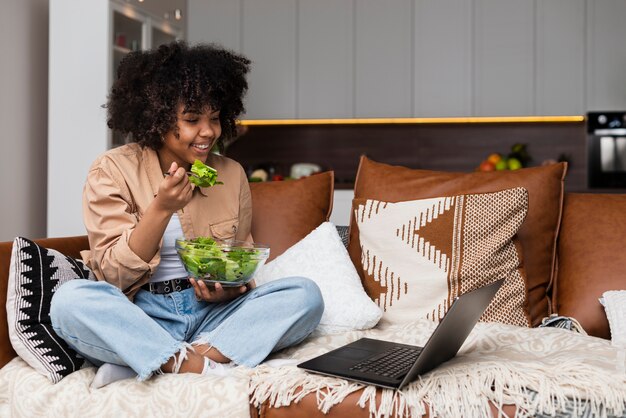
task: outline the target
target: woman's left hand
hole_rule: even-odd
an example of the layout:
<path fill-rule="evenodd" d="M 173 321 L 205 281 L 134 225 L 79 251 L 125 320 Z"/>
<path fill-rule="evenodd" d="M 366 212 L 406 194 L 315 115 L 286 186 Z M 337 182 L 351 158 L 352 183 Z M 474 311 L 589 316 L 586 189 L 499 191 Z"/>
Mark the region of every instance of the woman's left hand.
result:
<path fill-rule="evenodd" d="M 213 303 L 226 302 L 232 300 L 245 293 L 250 289 L 245 285 L 237 287 L 225 287 L 218 283 L 213 286 L 208 286 L 204 281 L 200 280 L 199 281 L 189 277 L 189 280 L 194 289 L 197 301 L 204 301 Z"/>

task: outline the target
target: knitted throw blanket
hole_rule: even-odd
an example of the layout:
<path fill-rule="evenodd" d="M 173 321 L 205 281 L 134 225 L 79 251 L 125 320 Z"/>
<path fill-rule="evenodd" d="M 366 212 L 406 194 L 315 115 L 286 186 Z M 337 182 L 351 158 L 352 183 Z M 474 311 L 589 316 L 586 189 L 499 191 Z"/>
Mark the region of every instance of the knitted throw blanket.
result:
<path fill-rule="evenodd" d="M 383 388 L 381 401 L 376 403 L 376 388 L 340 379 L 307 373 L 291 365 L 276 368 L 262 365 L 250 371 L 250 398 L 257 406 L 268 400 L 272 406 L 279 407 L 298 401 L 307 394 L 316 393 L 319 410 L 326 412 L 352 392 L 364 388 L 359 404 L 370 411 L 372 417 L 388 417 L 394 414 L 398 417 L 420 416 L 428 411 L 430 416 L 447 417 L 481 417 L 490 416 L 489 400 L 496 405 L 513 404 L 518 406 L 517 417 L 523 417 L 544 414 L 552 415 L 567 409 L 572 417 L 590 413 L 594 416 L 626 416 L 626 351 L 612 346 L 609 341 L 555 328 L 524 328 L 492 323 L 478 323 L 456 357 L 417 379 L 399 392 Z M 432 321 L 421 320 L 409 324 L 397 325 L 379 324 L 376 329 L 310 338 L 306 343 L 276 355 L 274 359 L 292 359 L 300 361 L 319 355 L 364 336 L 423 346 L 436 326 Z"/>
<path fill-rule="evenodd" d="M 295 363 L 319 355 L 364 336 L 423 346 L 435 327 L 432 322 L 424 320 L 399 326 L 380 324 L 373 330 L 310 338 L 299 346 L 282 352 L 269 361 L 253 369 L 237 366 L 231 375 L 223 378 L 190 374 L 156 376 L 145 382 L 127 379 L 96 390 L 88 388 L 96 372 L 94 367 L 81 369 L 54 384 L 17 357 L 0 370 L 0 416 L 23 417 L 41 416 L 54 417 L 165 416 L 249 417 L 248 391 L 252 402 L 258 405 L 267 400 L 273 406 L 283 406 L 298 401 L 307 394 L 316 393 L 319 410 L 326 412 L 352 392 L 365 388 L 360 397 L 360 405 L 368 410 L 371 417 L 400 417 L 421 416 L 429 407 L 430 416 L 447 417 L 490 417 L 488 400 L 496 405 L 515 404 L 520 408 L 516 416 L 600 417 L 607 416 L 626 416 L 626 356 L 624 350 L 614 347 L 607 341 L 556 328 L 529 329 L 495 324 L 478 324 L 456 357 L 423 376 L 400 391 L 383 390 L 378 402 L 375 389 L 341 379 L 309 374 L 295 367 Z"/>

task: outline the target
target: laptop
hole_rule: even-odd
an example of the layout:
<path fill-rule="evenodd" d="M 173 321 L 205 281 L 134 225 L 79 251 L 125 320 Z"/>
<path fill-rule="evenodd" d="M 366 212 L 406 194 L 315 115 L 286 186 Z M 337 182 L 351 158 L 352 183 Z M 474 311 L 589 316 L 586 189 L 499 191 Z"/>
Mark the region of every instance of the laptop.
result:
<path fill-rule="evenodd" d="M 456 298 L 430 337 L 426 344 L 422 347 L 368 338 L 363 338 L 297 365 L 301 368 L 314 373 L 337 377 L 387 388 L 400 389 L 419 375 L 426 373 L 455 356 L 504 281 L 501 279 L 491 284 L 466 293 Z"/>

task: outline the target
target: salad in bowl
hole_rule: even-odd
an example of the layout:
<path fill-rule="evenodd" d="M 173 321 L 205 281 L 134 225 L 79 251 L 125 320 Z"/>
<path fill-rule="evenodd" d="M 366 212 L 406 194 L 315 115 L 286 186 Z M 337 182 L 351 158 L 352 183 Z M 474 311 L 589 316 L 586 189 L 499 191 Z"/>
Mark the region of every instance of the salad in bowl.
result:
<path fill-rule="evenodd" d="M 243 286 L 253 279 L 254 275 L 265 262 L 269 256 L 270 249 L 267 245 L 234 240 L 217 240 L 210 237 L 198 237 L 193 239 L 180 238 L 176 240 L 175 245 L 176 250 L 189 276 L 202 281 L 209 285 L 219 283 L 223 286 Z"/>

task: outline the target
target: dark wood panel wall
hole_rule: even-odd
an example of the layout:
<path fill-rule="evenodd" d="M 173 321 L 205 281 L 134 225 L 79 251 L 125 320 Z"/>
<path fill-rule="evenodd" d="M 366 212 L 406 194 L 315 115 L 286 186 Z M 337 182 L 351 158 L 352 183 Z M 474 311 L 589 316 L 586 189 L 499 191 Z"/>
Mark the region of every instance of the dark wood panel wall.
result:
<path fill-rule="evenodd" d="M 243 164 L 248 171 L 262 165 L 273 165 L 279 174 L 288 175 L 290 166 L 294 163 L 303 162 L 317 163 L 325 169 L 334 170 L 338 188 L 350 188 L 355 178 L 360 155 L 364 154 L 377 161 L 414 168 L 444 171 L 471 172 L 490 154 L 495 152 L 507 154 L 514 143 L 525 143 L 533 160 L 530 165 L 538 165 L 548 159 L 557 159 L 564 154 L 570 163 L 566 184 L 567 191 L 586 191 L 586 135 L 584 122 L 506 122 L 502 123 L 434 123 L 402 124 L 340 124 L 247 126 L 247 132 L 226 149 L 226 154 Z"/>

